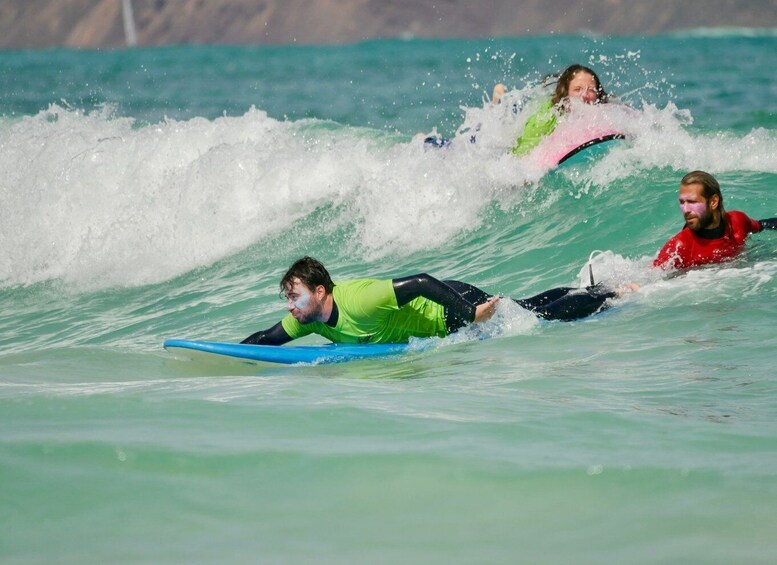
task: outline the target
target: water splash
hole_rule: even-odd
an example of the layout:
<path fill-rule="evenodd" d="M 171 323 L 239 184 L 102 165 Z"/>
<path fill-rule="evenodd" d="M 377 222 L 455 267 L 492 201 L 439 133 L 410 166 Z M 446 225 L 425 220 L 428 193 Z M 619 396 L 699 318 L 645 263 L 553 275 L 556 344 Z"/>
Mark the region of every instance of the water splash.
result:
<path fill-rule="evenodd" d="M 502 105 L 468 109 L 463 126 L 449 149 L 435 150 L 392 134 L 319 120 L 277 121 L 254 107 L 241 116 L 140 125 L 105 108 L 91 113 L 55 105 L 40 114 L 5 123 L 0 129 L 0 199 L 0 285 L 27 285 L 55 279 L 89 287 L 136 286 L 170 279 L 287 232 L 291 226 L 311 224 L 309 231 L 289 231 L 289 236 L 314 240 L 320 230 L 343 226 L 348 240 L 341 243 L 349 254 L 366 260 L 435 249 L 461 234 L 479 230 L 487 220 L 491 202 L 499 201 L 509 208 L 519 202 L 531 212 L 543 206 L 533 189 L 548 170 L 511 155 L 508 150 L 526 112 L 513 113 L 509 95 Z M 740 137 L 730 133 L 696 134 L 689 131 L 690 114 L 669 104 L 663 109 L 647 105 L 639 111 L 622 112 L 621 107 L 583 108 L 579 120 L 588 112 L 609 112 L 609 119 L 628 134 L 630 140 L 584 172 L 568 178 L 583 190 L 642 175 L 644 170 L 659 168 L 777 172 L 776 134 L 760 128 Z M 477 121 L 476 143 L 468 140 Z"/>

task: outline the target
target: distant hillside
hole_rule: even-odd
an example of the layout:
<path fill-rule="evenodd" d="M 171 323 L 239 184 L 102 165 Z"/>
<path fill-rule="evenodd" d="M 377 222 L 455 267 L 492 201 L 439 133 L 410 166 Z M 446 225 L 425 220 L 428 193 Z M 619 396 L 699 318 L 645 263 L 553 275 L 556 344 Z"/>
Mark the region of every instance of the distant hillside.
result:
<path fill-rule="evenodd" d="M 192 43 L 277 44 L 320 44 L 354 42 L 374 38 L 415 37 L 491 37 L 535 34 L 593 32 L 599 34 L 654 34 L 673 30 L 704 27 L 742 27 L 777 28 L 777 0 L 371 0 L 125 0 L 132 10 L 138 45 L 156 45 Z M 45 48 L 54 47 L 115 48 L 127 45 L 122 9 L 123 0 L 3 0 L 0 4 L 0 48 Z"/>

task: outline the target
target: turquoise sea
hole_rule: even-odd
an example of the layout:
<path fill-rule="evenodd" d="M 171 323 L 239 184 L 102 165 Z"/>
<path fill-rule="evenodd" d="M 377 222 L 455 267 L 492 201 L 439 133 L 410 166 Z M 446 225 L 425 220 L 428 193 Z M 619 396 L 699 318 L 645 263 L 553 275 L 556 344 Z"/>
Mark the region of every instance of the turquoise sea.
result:
<path fill-rule="evenodd" d="M 777 545 L 777 234 L 756 234 L 741 259 L 669 279 L 649 267 L 656 250 L 683 225 L 676 201 L 679 178 L 691 169 L 706 169 L 722 181 L 726 206 L 758 218 L 777 217 L 777 32 L 697 30 L 655 37 L 554 36 L 476 41 L 379 41 L 336 47 L 171 47 L 98 52 L 69 50 L 0 52 L 0 562 L 7 563 L 775 563 Z M 401 276 L 423 271 L 515 297 L 586 281 L 589 255 L 599 249 L 591 264 L 598 279 L 614 285 L 635 281 L 641 286 L 598 316 L 572 323 L 544 322 L 506 302 L 492 322 L 403 358 L 332 365 L 258 369 L 244 364 L 208 365 L 176 360 L 161 348 L 166 337 L 234 341 L 275 323 L 285 312 L 276 287 L 284 270 L 299 255 L 316 255 L 337 279 Z M 576 61 L 595 67 L 607 88 L 635 111 L 624 124 L 631 138 L 590 163 L 548 172 L 508 154 L 525 114 L 483 102 L 495 82 L 506 82 L 520 105 L 538 92 L 541 78 Z M 415 134 L 435 132 L 455 139 L 448 150 L 425 149 Z"/>

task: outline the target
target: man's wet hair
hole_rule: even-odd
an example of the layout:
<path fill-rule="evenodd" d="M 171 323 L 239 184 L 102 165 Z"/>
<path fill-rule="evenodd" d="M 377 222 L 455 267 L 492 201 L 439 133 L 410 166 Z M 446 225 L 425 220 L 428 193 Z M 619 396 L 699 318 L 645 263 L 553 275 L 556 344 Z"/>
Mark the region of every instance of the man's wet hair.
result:
<path fill-rule="evenodd" d="M 322 263 L 316 259 L 308 256 L 305 256 L 294 262 L 280 281 L 280 286 L 281 294 L 289 290 L 293 287 L 295 279 L 299 279 L 308 289 L 313 290 L 319 285 L 323 285 L 328 295 L 332 292 L 334 285 L 329 273 Z"/>

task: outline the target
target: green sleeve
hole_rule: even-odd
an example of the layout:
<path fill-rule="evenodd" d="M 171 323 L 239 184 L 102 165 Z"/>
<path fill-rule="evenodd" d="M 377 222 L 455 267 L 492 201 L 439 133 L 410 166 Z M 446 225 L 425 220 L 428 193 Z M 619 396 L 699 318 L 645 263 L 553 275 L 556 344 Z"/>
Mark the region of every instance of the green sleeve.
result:
<path fill-rule="evenodd" d="M 554 131 L 557 123 L 557 116 L 550 100 L 536 112 L 527 120 L 522 135 L 518 138 L 515 146 L 512 150 L 513 154 L 521 156 L 526 154 L 539 144 L 542 139 Z"/>
<path fill-rule="evenodd" d="M 289 314 L 281 320 L 281 325 L 288 335 L 293 339 L 297 339 L 303 337 L 313 332 L 310 324 L 302 324 L 290 314 Z"/>

